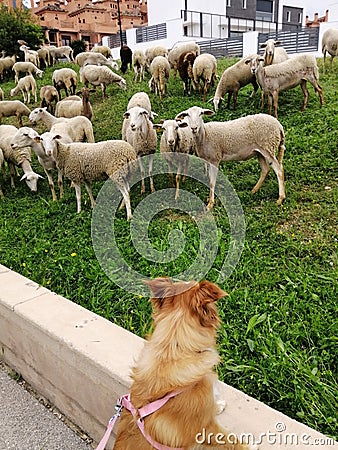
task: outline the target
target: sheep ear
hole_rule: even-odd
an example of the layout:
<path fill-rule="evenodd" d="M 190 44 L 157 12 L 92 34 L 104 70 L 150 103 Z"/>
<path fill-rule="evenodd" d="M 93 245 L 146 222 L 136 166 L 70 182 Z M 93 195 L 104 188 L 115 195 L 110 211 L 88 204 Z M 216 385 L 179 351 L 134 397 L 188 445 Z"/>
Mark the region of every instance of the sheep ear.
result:
<path fill-rule="evenodd" d="M 214 111 L 213 111 L 209 109 L 203 109 L 202 112 L 203 114 L 209 116 L 214 115 Z"/>
<path fill-rule="evenodd" d="M 176 115 L 175 119 L 176 121 L 181 120 L 185 117 L 188 116 L 188 113 L 185 111 L 182 112 Z"/>
<path fill-rule="evenodd" d="M 129 112 L 125 112 L 123 116 L 126 120 L 127 119 L 130 117 L 130 113 Z"/>
<path fill-rule="evenodd" d="M 154 129 L 159 133 L 163 131 L 162 125 L 160 124 L 153 124 L 153 129 Z"/>
<path fill-rule="evenodd" d="M 183 128 L 188 127 L 188 123 L 186 122 L 180 122 L 182 121 L 178 122 L 178 126 L 179 128 Z"/>
<path fill-rule="evenodd" d="M 62 136 L 58 134 L 57 133 L 54 137 L 53 135 L 53 140 L 59 139 L 58 140 L 62 139 Z"/>
<path fill-rule="evenodd" d="M 38 135 L 34 137 L 34 141 L 37 143 L 40 143 L 41 141 L 41 139 L 39 135 Z"/>
<path fill-rule="evenodd" d="M 251 63 L 251 59 L 250 58 L 245 60 L 245 64 L 250 64 Z"/>
<path fill-rule="evenodd" d="M 277 46 L 282 45 L 282 41 L 277 40 L 279 41 L 274 41 L 274 44 Z"/>
<path fill-rule="evenodd" d="M 266 48 L 267 44 L 265 43 L 261 43 L 260 46 L 260 48 Z"/>
<path fill-rule="evenodd" d="M 23 175 L 20 179 L 20 181 L 21 181 L 27 178 L 27 174 L 26 173 L 24 174 Z"/>
<path fill-rule="evenodd" d="M 260 57 L 259 59 L 258 57 L 258 61 L 263 62 L 264 62 L 264 58 L 262 57 Z"/>

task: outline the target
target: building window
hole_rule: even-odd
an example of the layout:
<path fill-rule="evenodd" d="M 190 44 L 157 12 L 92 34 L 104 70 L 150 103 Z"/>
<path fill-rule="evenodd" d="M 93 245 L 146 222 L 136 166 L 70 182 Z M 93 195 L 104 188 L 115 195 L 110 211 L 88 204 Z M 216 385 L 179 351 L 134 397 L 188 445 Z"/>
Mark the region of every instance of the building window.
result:
<path fill-rule="evenodd" d="M 229 7 L 231 7 L 231 0 L 227 0 L 226 2 L 226 6 Z"/>
<path fill-rule="evenodd" d="M 256 19 L 259 20 L 267 21 L 272 22 L 273 20 L 273 1 L 269 0 L 257 0 L 256 9 Z"/>
<path fill-rule="evenodd" d="M 298 13 L 298 23 L 302 23 L 302 13 Z"/>
<path fill-rule="evenodd" d="M 247 8 L 247 0 L 242 0 L 242 8 L 245 9 Z"/>
<path fill-rule="evenodd" d="M 291 22 L 291 13 L 292 12 L 288 11 L 286 13 L 286 20 L 287 22 Z"/>
<path fill-rule="evenodd" d="M 82 19 L 82 23 L 85 23 L 85 19 Z"/>
<path fill-rule="evenodd" d="M 44 16 L 41 16 L 40 19 L 42 21 L 44 21 Z"/>

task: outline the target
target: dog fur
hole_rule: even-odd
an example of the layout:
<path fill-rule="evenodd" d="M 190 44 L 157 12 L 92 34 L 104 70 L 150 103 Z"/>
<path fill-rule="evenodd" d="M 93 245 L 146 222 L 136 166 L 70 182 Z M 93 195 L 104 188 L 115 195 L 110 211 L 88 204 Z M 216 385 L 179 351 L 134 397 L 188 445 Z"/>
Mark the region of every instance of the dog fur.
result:
<path fill-rule="evenodd" d="M 213 368 L 220 361 L 215 342 L 217 329 L 220 323 L 216 305 L 216 301 L 227 294 L 217 286 L 209 281 L 196 282 L 194 281 L 173 283 L 169 278 L 157 278 L 147 283 L 153 294 L 152 302 L 153 308 L 154 331 L 147 341 L 137 364 L 132 373 L 131 402 L 138 409 L 178 389 L 185 388 L 183 392 L 169 400 L 162 408 L 145 418 L 145 430 L 152 439 L 163 445 L 183 448 L 188 450 L 217 448 L 225 450 L 243 450 L 248 448 L 244 445 L 229 443 L 217 443 L 215 438 L 218 433 L 229 434 L 216 422 L 217 406 L 213 392 L 214 383 L 217 378 Z M 154 450 L 141 433 L 134 419 L 129 411 L 123 410 L 118 427 L 114 450 Z M 196 436 L 204 430 L 214 435 L 209 444 L 196 445 Z"/>

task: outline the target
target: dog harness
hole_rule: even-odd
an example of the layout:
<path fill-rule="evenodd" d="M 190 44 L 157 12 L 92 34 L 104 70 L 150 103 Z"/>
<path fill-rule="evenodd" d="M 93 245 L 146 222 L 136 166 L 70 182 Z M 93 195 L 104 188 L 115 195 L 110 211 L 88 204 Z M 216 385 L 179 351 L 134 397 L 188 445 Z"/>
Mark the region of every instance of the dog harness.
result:
<path fill-rule="evenodd" d="M 170 399 L 182 393 L 185 389 L 180 389 L 170 393 L 160 399 L 156 400 L 137 410 L 132 404 L 130 398 L 130 394 L 126 394 L 121 397 L 115 407 L 116 412 L 110 419 L 105 433 L 96 449 L 97 450 L 104 450 L 116 422 L 120 416 L 124 407 L 129 411 L 130 411 L 134 418 L 137 419 L 137 424 L 142 434 L 151 446 L 152 445 L 156 450 L 185 450 L 182 448 L 176 448 L 163 445 L 153 440 L 146 432 L 144 428 L 144 418 L 160 409 Z"/>

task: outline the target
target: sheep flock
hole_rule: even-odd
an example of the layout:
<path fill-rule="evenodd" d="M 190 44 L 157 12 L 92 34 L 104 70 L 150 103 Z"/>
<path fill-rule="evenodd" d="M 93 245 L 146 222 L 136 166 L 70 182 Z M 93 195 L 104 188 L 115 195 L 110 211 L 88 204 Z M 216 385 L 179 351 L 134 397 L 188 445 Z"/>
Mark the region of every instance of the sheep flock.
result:
<path fill-rule="evenodd" d="M 176 43 L 171 50 L 160 46 L 132 50 L 125 45 L 121 50 L 121 61 L 114 61 L 110 49 L 102 46 L 74 57 L 71 49 L 66 46 L 60 48 L 43 46 L 35 51 L 24 45 L 20 47 L 24 62 L 17 61 L 15 54 L 0 58 L 0 69 L 4 66 L 1 60 L 6 59 L 11 62 L 9 71 L 1 73 L 0 101 L 0 161 L 2 172 L 8 167 L 12 188 L 17 169 L 24 170 L 21 176 L 32 190 L 38 190 L 38 184 L 46 182 L 30 167 L 47 176 L 53 200 L 62 202 L 64 186 L 63 178 L 69 178 L 75 188 L 77 212 L 81 212 L 81 183 L 85 184 L 93 208 L 95 204 L 90 182 L 110 177 L 116 184 L 122 195 L 122 205 L 126 205 L 127 219 L 132 217 L 128 178 L 139 166 L 142 177 L 141 194 L 145 194 L 143 156 L 148 156 L 150 185 L 151 192 L 155 191 L 152 175 L 154 153 L 159 152 L 168 164 L 171 181 L 174 163 L 177 167 L 175 200 L 179 198 L 180 174 L 188 175 L 189 155 L 193 154 L 205 161 L 210 184 L 210 192 L 207 209 L 211 210 L 215 204 L 214 196 L 218 167 L 224 161 L 245 161 L 255 156 L 260 164 L 261 176 L 251 192 L 258 192 L 271 167 L 276 174 L 278 186 L 278 205 L 282 204 L 286 196 L 284 181 L 283 157 L 286 146 L 282 117 L 277 117 L 278 93 L 300 85 L 304 95 L 303 112 L 308 102 L 309 94 L 305 82 L 310 81 L 319 97 L 320 104 L 324 106 L 324 94 L 319 82 L 319 72 L 316 59 L 311 55 L 288 55 L 280 42 L 270 39 L 261 46 L 265 53 L 249 55 L 230 63 L 224 71 L 219 71 L 217 58 L 208 53 L 201 53 L 197 42 Z M 252 98 L 260 88 L 262 97 L 260 110 L 234 120 L 218 121 L 219 108 L 227 93 L 229 98 L 223 108 L 231 109 L 230 101 L 233 95 L 233 110 L 239 103 L 253 106 Z M 169 83 L 183 84 L 182 95 L 199 104 L 183 110 L 178 105 L 175 116 L 169 118 L 161 104 L 172 95 Z M 111 121 L 120 125 L 120 132 L 100 141 L 100 105 L 110 102 Z M 326 34 L 323 44 L 324 62 L 327 51 L 331 57 L 331 71 L 335 43 L 331 40 L 338 40 L 338 31 Z M 124 114 L 116 116 L 113 105 L 123 97 Z M 6 180 L 4 175 L 0 181 L 0 198 L 6 197 Z M 9 90 L 3 82 L 14 79 L 16 86 Z M 57 174 L 59 199 L 53 181 L 54 170 Z M 264 114 L 264 97 L 268 98 L 269 114 Z M 250 83 L 254 87 L 250 96 L 248 90 L 238 92 Z M 13 116 L 17 117 L 19 128 L 13 126 Z M 213 101 L 214 111 L 208 109 L 207 103 Z M 23 155 L 16 163 L 13 155 Z M 29 177 L 34 178 L 33 187 L 28 183 Z M 202 119 L 213 115 L 213 121 Z M 129 82 L 126 74 L 130 70 Z M 1 124 L 3 117 L 7 124 Z M 153 108 L 152 103 L 160 106 Z"/>

